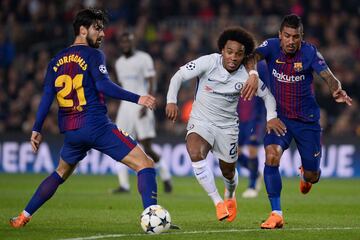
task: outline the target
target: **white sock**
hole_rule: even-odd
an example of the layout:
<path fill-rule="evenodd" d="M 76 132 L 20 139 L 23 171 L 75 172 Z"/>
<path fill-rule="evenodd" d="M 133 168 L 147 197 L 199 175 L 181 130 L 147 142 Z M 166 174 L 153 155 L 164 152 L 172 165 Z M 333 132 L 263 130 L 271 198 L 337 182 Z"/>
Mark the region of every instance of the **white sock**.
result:
<path fill-rule="evenodd" d="M 281 216 L 283 215 L 281 210 L 275 210 L 271 212 L 274 213 L 275 213 Z"/>
<path fill-rule="evenodd" d="M 30 217 L 31 216 L 27 211 L 23 210 L 23 212 L 21 213 L 23 213 L 25 217 Z"/>
<path fill-rule="evenodd" d="M 228 180 L 227 178 L 223 177 L 225 186 L 225 192 L 224 197 L 225 199 L 234 198 L 235 196 L 235 191 L 238 184 L 238 172 L 236 168 L 234 176 L 232 180 Z"/>
<path fill-rule="evenodd" d="M 193 168 L 194 174 L 200 184 L 207 193 L 211 198 L 216 206 L 218 203 L 223 201 L 223 200 L 219 194 L 215 184 L 214 176 L 212 171 L 208 165 L 206 160 L 202 160 L 197 162 L 192 162 L 192 166 Z"/>
<path fill-rule="evenodd" d="M 167 164 L 166 161 L 162 160 L 158 161 L 160 162 L 155 163 L 156 170 L 157 169 L 159 169 L 159 174 L 162 181 L 166 181 L 171 180 L 171 175 Z"/>
<path fill-rule="evenodd" d="M 119 163 L 118 166 L 118 178 L 120 187 L 124 188 L 125 189 L 130 190 L 129 177 L 128 168 L 125 164 Z"/>

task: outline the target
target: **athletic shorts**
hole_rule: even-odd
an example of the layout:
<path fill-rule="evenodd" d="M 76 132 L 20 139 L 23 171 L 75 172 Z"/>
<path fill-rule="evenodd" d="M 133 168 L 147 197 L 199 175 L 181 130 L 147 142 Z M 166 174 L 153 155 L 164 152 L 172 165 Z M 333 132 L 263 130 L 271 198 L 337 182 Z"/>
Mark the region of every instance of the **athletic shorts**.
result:
<path fill-rule="evenodd" d="M 65 137 L 63 146 L 60 154 L 62 159 L 66 162 L 71 165 L 75 165 L 84 158 L 89 150 L 93 148 L 109 156 L 117 161 L 121 161 L 138 143 L 130 137 L 127 133 L 122 131 L 117 128 L 115 124 L 109 122 L 101 125 L 98 124 L 84 127 L 75 130 L 67 131 L 64 134 Z"/>
<path fill-rule="evenodd" d="M 156 138 L 155 123 L 155 119 L 154 112 L 148 108 L 146 111 L 146 115 L 140 118 L 140 111 L 143 107 L 139 105 L 132 103 L 123 101 L 120 106 L 117 116 L 116 123 L 118 127 L 127 132 L 132 136 L 138 140 L 141 140 L 151 138 Z"/>
<path fill-rule="evenodd" d="M 237 161 L 237 148 L 238 128 L 237 126 L 225 128 L 219 128 L 208 122 L 190 118 L 187 127 L 187 137 L 191 133 L 196 133 L 206 140 L 210 144 L 212 148 L 211 150 L 215 157 L 224 161 L 228 163 L 233 163 Z"/>
<path fill-rule="evenodd" d="M 304 169 L 310 171 L 317 171 L 319 170 L 321 155 L 321 145 L 320 141 L 321 135 L 321 128 L 318 122 L 313 122 L 309 123 L 291 119 L 285 118 L 279 118 L 283 121 L 287 128 L 287 133 L 283 136 L 278 136 L 273 132 L 265 135 L 264 142 L 264 146 L 272 144 L 280 145 L 284 151 L 289 147 L 292 139 L 294 139 L 301 157 L 301 162 Z"/>

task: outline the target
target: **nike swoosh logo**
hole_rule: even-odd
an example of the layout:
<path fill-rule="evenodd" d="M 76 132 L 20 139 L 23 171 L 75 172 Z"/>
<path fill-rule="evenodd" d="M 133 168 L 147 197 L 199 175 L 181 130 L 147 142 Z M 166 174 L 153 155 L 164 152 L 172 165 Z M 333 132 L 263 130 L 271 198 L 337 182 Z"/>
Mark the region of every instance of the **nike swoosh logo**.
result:
<path fill-rule="evenodd" d="M 278 59 L 276 59 L 276 63 L 279 64 L 285 64 L 286 62 L 281 61 Z"/>
<path fill-rule="evenodd" d="M 320 152 L 318 152 L 314 154 L 314 157 L 318 157 L 320 154 Z"/>
<path fill-rule="evenodd" d="M 216 81 L 216 80 L 208 78 L 208 81 Z"/>
<path fill-rule="evenodd" d="M 202 171 L 199 173 L 195 173 L 195 175 L 199 175 L 205 172 L 205 171 L 206 170 Z"/>

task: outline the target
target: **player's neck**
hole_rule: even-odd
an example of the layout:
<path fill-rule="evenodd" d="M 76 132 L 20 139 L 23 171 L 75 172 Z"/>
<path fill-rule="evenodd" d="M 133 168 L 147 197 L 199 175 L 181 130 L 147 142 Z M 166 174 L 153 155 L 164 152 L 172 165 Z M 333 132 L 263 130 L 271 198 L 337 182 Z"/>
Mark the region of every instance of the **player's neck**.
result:
<path fill-rule="evenodd" d="M 72 46 L 77 45 L 88 45 L 87 40 L 79 36 L 78 35 L 75 39 L 73 44 L 72 45 Z"/>

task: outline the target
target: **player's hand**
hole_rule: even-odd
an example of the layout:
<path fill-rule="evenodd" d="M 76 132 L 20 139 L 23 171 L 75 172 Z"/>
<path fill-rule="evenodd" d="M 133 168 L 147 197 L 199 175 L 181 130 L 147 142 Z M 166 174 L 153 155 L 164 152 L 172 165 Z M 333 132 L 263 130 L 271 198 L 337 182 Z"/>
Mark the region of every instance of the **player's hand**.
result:
<path fill-rule="evenodd" d="M 146 107 L 142 107 L 139 112 L 139 118 L 142 118 L 146 116 L 147 112 L 147 108 Z"/>
<path fill-rule="evenodd" d="M 154 97 L 150 95 L 146 95 L 144 96 L 140 96 L 139 101 L 138 99 L 138 104 L 142 106 L 146 107 L 152 110 L 154 110 L 156 106 L 156 101 L 155 97 Z"/>
<path fill-rule="evenodd" d="M 254 95 L 255 95 L 257 91 L 259 78 L 258 77 L 256 74 L 251 74 L 247 80 L 244 87 L 241 91 L 241 97 L 245 100 L 251 100 Z"/>
<path fill-rule="evenodd" d="M 333 92 L 332 95 L 336 102 L 340 103 L 344 103 L 343 102 L 350 106 L 352 105 L 352 98 L 347 95 L 346 91 L 340 88 L 339 89 Z"/>
<path fill-rule="evenodd" d="M 178 116 L 178 108 L 177 104 L 173 103 L 168 103 L 165 110 L 167 118 L 172 121 L 175 122 Z"/>
<path fill-rule="evenodd" d="M 269 135 L 271 131 L 274 131 L 277 136 L 281 136 L 280 135 L 284 136 L 287 130 L 285 124 L 278 118 L 273 118 L 267 122 L 266 129 L 266 130 Z"/>
<path fill-rule="evenodd" d="M 32 148 L 33 152 L 36 153 L 37 153 L 38 150 L 41 142 L 42 141 L 42 137 L 41 133 L 34 131 L 32 131 L 32 133 L 30 141 Z"/>

